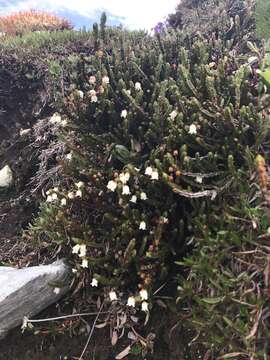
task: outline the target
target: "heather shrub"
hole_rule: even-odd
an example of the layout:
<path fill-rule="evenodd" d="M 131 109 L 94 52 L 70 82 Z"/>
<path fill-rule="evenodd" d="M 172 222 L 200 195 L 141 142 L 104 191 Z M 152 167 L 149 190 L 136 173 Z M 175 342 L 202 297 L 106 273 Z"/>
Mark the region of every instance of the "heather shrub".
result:
<path fill-rule="evenodd" d="M 270 23 L 269 19 L 270 9 L 270 3 L 268 0 L 264 1 L 262 0 L 258 0 L 256 4 L 256 31 L 258 36 L 265 39 L 269 39 L 270 37 Z"/>
<path fill-rule="evenodd" d="M 71 29 L 72 27 L 71 23 L 67 20 L 58 16 L 49 13 L 44 11 L 36 11 L 32 10 L 30 11 L 14 13 L 10 15 L 0 17 L 0 32 L 1 32 L 7 35 L 20 35 L 24 33 L 36 31 L 51 31 L 58 30 Z"/>
<path fill-rule="evenodd" d="M 43 163 L 49 158 L 45 174 L 39 169 L 38 177 L 46 176 L 46 181 L 42 183 L 44 198 L 39 214 L 25 233 L 25 237 L 50 257 L 65 256 L 74 270 L 73 291 L 81 297 L 74 299 L 76 306 L 90 307 L 95 306 L 106 313 L 99 316 L 96 327 L 110 326 L 112 346 L 121 338 L 129 345 L 118 358 L 133 354 L 152 352 L 155 326 L 147 326 L 155 312 L 164 311 L 174 314 L 175 322 L 171 332 L 178 327 L 190 331 L 190 341 L 185 354 L 188 359 L 265 359 L 269 354 L 269 239 L 270 235 L 268 166 L 269 160 L 269 87 L 267 75 L 269 63 L 269 45 L 263 46 L 255 36 L 254 3 L 245 2 L 245 6 L 225 15 L 216 32 L 167 28 L 153 37 L 143 33 L 106 28 L 104 16 L 99 28 L 96 24 L 92 33 L 87 35 L 88 52 L 75 51 L 64 57 L 52 52 L 47 67 L 45 86 L 50 93 L 52 115 L 41 124 L 51 145 L 41 152 Z M 35 130 L 39 139 L 41 127 L 37 124 Z"/>
<path fill-rule="evenodd" d="M 254 10 L 257 2 L 254 0 L 248 0 L 246 1 L 240 0 L 182 0 L 176 8 L 175 13 L 169 15 L 167 19 L 167 25 L 175 29 L 180 29 L 189 34 L 203 33 L 209 36 L 214 36 L 222 37 L 223 40 L 226 40 L 230 43 L 234 38 L 234 45 L 241 49 L 242 39 L 245 44 L 246 42 L 246 34 L 252 31 L 254 40 L 255 23 Z M 236 32 L 241 31 L 243 38 L 237 37 Z"/>

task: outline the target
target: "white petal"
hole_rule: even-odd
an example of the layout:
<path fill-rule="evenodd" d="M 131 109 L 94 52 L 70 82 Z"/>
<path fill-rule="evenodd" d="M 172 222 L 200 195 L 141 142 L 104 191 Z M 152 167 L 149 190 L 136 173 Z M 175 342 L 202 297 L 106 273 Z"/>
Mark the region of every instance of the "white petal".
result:
<path fill-rule="evenodd" d="M 141 221 L 139 227 L 140 230 L 146 230 L 146 225 L 145 221 Z"/>
<path fill-rule="evenodd" d="M 73 254 L 78 254 L 80 250 L 80 245 L 79 244 L 75 244 L 77 245 L 73 246 L 72 251 Z"/>
<path fill-rule="evenodd" d="M 83 91 L 79 90 L 77 90 L 77 93 L 81 100 L 82 99 L 84 98 L 84 94 Z"/>
<path fill-rule="evenodd" d="M 88 268 L 88 260 L 87 259 L 83 259 L 82 262 L 81 267 L 86 268 Z"/>
<path fill-rule="evenodd" d="M 135 89 L 138 91 L 140 91 L 142 88 L 140 83 L 138 82 L 136 82 L 135 85 Z"/>
<path fill-rule="evenodd" d="M 95 84 L 96 80 L 96 77 L 94 76 L 90 76 L 89 81 L 90 84 Z"/>
<path fill-rule="evenodd" d="M 50 203 L 51 202 L 53 201 L 52 196 L 50 195 L 48 195 L 46 201 Z"/>
<path fill-rule="evenodd" d="M 80 181 L 77 183 L 75 183 L 75 185 L 77 188 L 81 188 L 84 187 L 84 182 Z"/>
<path fill-rule="evenodd" d="M 61 198 L 61 204 L 62 206 L 66 206 L 67 205 L 67 201 L 64 197 L 62 200 Z"/>
<path fill-rule="evenodd" d="M 83 244 L 81 245 L 80 246 L 80 252 L 79 256 L 82 257 L 84 257 L 86 254 L 86 246 L 87 245 Z"/>
<path fill-rule="evenodd" d="M 94 96 L 96 96 L 96 91 L 94 90 L 90 90 L 89 93 L 91 97 Z"/>
<path fill-rule="evenodd" d="M 74 199 L 75 195 L 73 192 L 69 192 L 68 195 L 67 195 L 69 199 Z"/>
<path fill-rule="evenodd" d="M 108 76 L 104 76 L 102 79 L 103 86 L 104 85 L 109 84 L 110 81 Z"/>
<path fill-rule="evenodd" d="M 189 128 L 189 132 L 188 130 L 189 134 L 197 134 L 197 129 L 195 124 L 191 124 Z"/>
<path fill-rule="evenodd" d="M 115 291 L 111 291 L 109 294 L 109 297 L 111 301 L 113 301 L 117 300 L 117 295 Z"/>
<path fill-rule="evenodd" d="M 130 174 L 128 173 L 121 173 L 119 176 L 120 181 L 124 184 L 125 184 L 129 181 L 130 177 Z"/>
<path fill-rule="evenodd" d="M 113 192 L 116 190 L 117 186 L 117 182 L 113 181 L 115 180 L 110 180 L 107 185 L 107 189 L 111 190 Z"/>
<path fill-rule="evenodd" d="M 147 312 L 148 310 L 148 303 L 145 301 L 144 301 L 141 306 L 142 311 Z"/>
<path fill-rule="evenodd" d="M 135 299 L 132 295 L 131 297 L 129 297 L 127 302 L 127 306 L 134 307 L 135 307 Z"/>
<path fill-rule="evenodd" d="M 151 179 L 154 180 L 158 180 L 159 179 L 159 175 L 157 171 L 153 171 L 151 175 Z"/>
<path fill-rule="evenodd" d="M 125 185 L 123 186 L 122 195 L 129 195 L 130 193 L 130 189 L 128 185 Z"/>
<path fill-rule="evenodd" d="M 52 200 L 57 200 L 58 199 L 58 195 L 55 193 L 53 193 L 51 197 L 52 197 Z"/>
<path fill-rule="evenodd" d="M 147 196 L 145 192 L 142 192 L 140 195 L 141 200 L 147 200 Z"/>
<path fill-rule="evenodd" d="M 56 123 L 60 124 L 62 120 L 60 115 L 56 113 L 50 118 L 49 122 L 53 124 L 58 124 Z"/>
<path fill-rule="evenodd" d="M 82 197 L 82 191 L 81 190 L 77 190 L 76 193 L 76 197 Z"/>
<path fill-rule="evenodd" d="M 140 291 L 140 296 L 142 300 L 148 300 L 148 294 L 147 290 L 143 289 Z"/>
<path fill-rule="evenodd" d="M 94 278 L 93 277 L 91 284 L 92 287 L 97 287 L 98 285 L 98 280 Z"/>
<path fill-rule="evenodd" d="M 135 195 L 133 195 L 130 200 L 130 202 L 135 203 L 137 202 L 137 196 Z"/>
<path fill-rule="evenodd" d="M 127 110 L 122 110 L 121 115 L 122 118 L 126 118 L 127 116 Z"/>
<path fill-rule="evenodd" d="M 174 110 L 170 113 L 170 117 L 173 121 L 177 116 L 178 114 L 176 110 Z"/>
<path fill-rule="evenodd" d="M 145 175 L 147 175 L 151 176 L 153 172 L 152 166 L 151 168 L 150 166 L 146 168 L 145 171 Z"/>

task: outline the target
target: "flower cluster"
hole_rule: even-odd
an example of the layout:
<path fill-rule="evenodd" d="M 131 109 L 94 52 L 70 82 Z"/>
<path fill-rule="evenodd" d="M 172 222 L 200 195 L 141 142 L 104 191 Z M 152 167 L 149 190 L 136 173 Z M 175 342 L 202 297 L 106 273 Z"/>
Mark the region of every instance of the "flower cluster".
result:
<path fill-rule="evenodd" d="M 112 192 L 115 192 L 117 188 L 122 188 L 122 195 L 131 195 L 130 187 L 127 184 L 130 179 L 130 173 L 128 172 L 123 172 L 113 180 L 109 180 L 109 181 L 106 188 Z M 149 166 L 145 170 L 145 175 L 149 176 L 152 180 L 158 180 L 159 178 L 159 174 L 157 170 Z M 140 199 L 143 200 L 147 200 L 147 196 L 145 192 L 141 190 L 140 195 Z M 138 199 L 136 195 L 132 195 L 130 201 L 134 203 L 136 203 Z"/>
<path fill-rule="evenodd" d="M 77 254 L 82 260 L 81 267 L 84 268 L 88 268 L 88 260 L 86 258 L 87 249 L 85 244 L 75 244 L 77 245 L 73 246 L 72 251 L 73 254 Z"/>
<path fill-rule="evenodd" d="M 66 119 L 62 119 L 61 115 L 57 114 L 59 113 L 54 113 L 52 117 L 50 118 L 49 123 L 55 125 L 61 126 L 64 127 L 68 125 L 68 121 Z"/>
<path fill-rule="evenodd" d="M 151 179 L 152 180 L 157 180 L 159 179 L 159 175 L 157 170 L 152 168 L 153 167 L 148 166 L 145 170 L 145 175 L 149 176 Z"/>
<path fill-rule="evenodd" d="M 128 184 L 128 183 L 130 179 L 130 173 L 126 171 L 127 172 L 121 172 L 114 180 L 110 180 L 107 185 L 107 189 L 111 191 L 112 192 L 116 192 L 117 188 L 122 189 L 121 195 L 130 196 L 129 202 L 136 204 L 138 200 L 139 199 L 143 201 L 147 200 L 148 199 L 147 194 L 143 191 L 141 191 L 137 194 L 132 193 Z M 150 176 L 152 180 L 158 180 L 159 176 L 158 175 L 158 170 L 154 170 L 150 167 L 146 167 L 145 174 Z M 139 224 L 139 229 L 144 231 L 145 229 L 146 231 L 146 223 L 143 219 Z"/>
<path fill-rule="evenodd" d="M 138 296 L 130 296 L 128 297 L 126 302 L 126 306 L 135 308 L 136 307 L 136 303 L 139 302 L 141 303 L 141 309 L 142 311 L 147 312 L 149 311 L 149 305 L 147 301 L 149 298 L 148 291 L 145 289 L 143 289 L 140 291 Z M 120 301 L 121 303 L 121 300 L 119 299 L 115 290 L 111 290 L 109 293 L 109 297 L 110 301 Z"/>
<path fill-rule="evenodd" d="M 97 103 L 98 101 L 98 95 L 100 95 L 104 93 L 105 92 L 105 88 L 109 85 L 110 81 L 109 77 L 107 76 L 103 76 L 101 80 L 101 84 L 99 86 L 97 83 L 97 79 L 95 75 L 91 75 L 88 80 L 92 88 L 87 92 L 87 95 L 90 100 L 91 103 Z M 81 90 L 77 90 L 80 92 L 80 98 L 82 101 L 84 97 L 84 93 Z"/>
<path fill-rule="evenodd" d="M 80 181 L 77 183 L 75 183 L 76 190 L 67 192 L 63 190 L 60 190 L 59 187 L 55 187 L 46 191 L 47 199 L 46 197 L 46 202 L 49 203 L 57 203 L 59 202 L 62 206 L 66 206 L 67 204 L 67 199 L 71 200 L 76 198 L 82 198 L 83 194 L 83 190 L 85 186 L 84 182 Z"/>

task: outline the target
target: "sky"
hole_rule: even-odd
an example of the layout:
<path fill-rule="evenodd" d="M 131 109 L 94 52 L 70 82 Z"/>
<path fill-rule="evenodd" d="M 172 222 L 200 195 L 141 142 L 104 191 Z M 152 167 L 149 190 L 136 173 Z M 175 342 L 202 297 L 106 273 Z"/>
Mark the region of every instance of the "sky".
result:
<path fill-rule="evenodd" d="M 67 18 L 72 22 L 76 29 L 85 25 L 87 29 L 92 26 L 93 22 L 99 21 L 101 13 L 105 11 L 107 15 L 109 25 L 116 25 L 123 24 L 126 28 L 133 29 L 140 29 L 151 30 L 159 21 L 164 21 L 167 15 L 173 12 L 180 0 L 93 0 L 0 0 L 0 15 L 5 15 L 13 12 L 34 9 L 49 11 Z"/>

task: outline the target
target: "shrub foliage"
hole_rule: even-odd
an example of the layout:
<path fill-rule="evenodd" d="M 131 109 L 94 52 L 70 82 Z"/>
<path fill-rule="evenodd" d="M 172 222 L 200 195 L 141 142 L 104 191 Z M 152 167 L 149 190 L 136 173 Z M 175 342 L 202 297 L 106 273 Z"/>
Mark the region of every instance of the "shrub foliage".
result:
<path fill-rule="evenodd" d="M 55 100 L 54 108 L 57 112 L 48 120 L 47 131 L 52 137 L 52 148 L 57 143 L 63 145 L 55 160 L 61 171 L 60 179 L 51 179 L 45 189 L 47 199 L 41 206 L 39 215 L 24 236 L 36 240 L 40 247 L 49 246 L 53 254 L 60 253 L 70 260 L 78 286 L 91 293 L 93 299 L 100 297 L 113 314 L 125 313 L 125 320 L 119 328 L 111 317 L 104 320 L 113 327 L 113 345 L 123 326 L 140 331 L 140 325 L 134 323 L 134 311 L 141 317 L 161 306 L 175 313 L 176 325 L 191 329 L 194 335 L 188 357 L 193 359 L 192 349 L 198 349 L 206 359 L 265 359 L 269 354 L 269 239 L 270 235 L 268 166 L 269 158 L 269 88 L 257 70 L 267 65 L 264 52 L 254 33 L 254 3 L 245 2 L 245 6 L 220 25 L 219 31 L 213 33 L 166 29 L 163 35 L 150 36 L 142 32 L 129 32 L 117 29 L 106 29 L 104 17 L 100 27 L 95 26 L 86 43 L 91 50 L 88 54 L 72 54 L 60 60 L 55 55 L 49 64 L 50 88 Z M 132 338 L 133 350 L 138 344 L 144 349 L 152 346 L 151 337 L 140 338 L 135 331 Z"/>
<path fill-rule="evenodd" d="M 270 13 L 270 3 L 268 0 L 264 1 L 262 0 L 258 0 L 256 4 L 256 14 L 257 34 L 258 36 L 263 38 L 268 39 L 270 38 L 270 19 L 269 21 Z"/>

